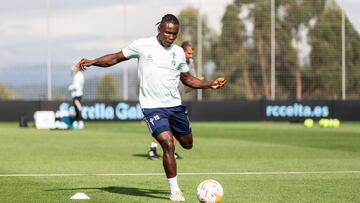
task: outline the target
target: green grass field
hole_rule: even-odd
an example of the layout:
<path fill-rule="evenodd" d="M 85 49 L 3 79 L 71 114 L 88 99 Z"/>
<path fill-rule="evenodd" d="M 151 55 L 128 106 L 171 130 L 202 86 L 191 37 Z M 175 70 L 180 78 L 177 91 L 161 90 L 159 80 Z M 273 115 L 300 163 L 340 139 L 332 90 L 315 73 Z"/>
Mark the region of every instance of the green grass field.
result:
<path fill-rule="evenodd" d="M 195 188 L 202 180 L 211 178 L 219 181 L 224 189 L 224 203 L 239 202 L 257 203 L 262 202 L 360 202 L 360 122 L 344 123 L 337 129 L 316 127 L 307 130 L 300 124 L 280 122 L 196 123 L 192 123 L 194 138 L 194 149 L 185 150 L 177 146 L 177 151 L 185 158 L 178 161 L 178 181 L 188 202 L 197 202 Z M 84 130 L 62 131 L 37 130 L 33 128 L 19 128 L 17 123 L 0 123 L 0 202 L 121 202 L 142 202 L 151 203 L 170 202 L 168 187 L 160 160 L 155 161 L 147 159 L 146 154 L 151 141 L 146 126 L 138 122 L 129 123 L 112 122 L 108 123 L 87 123 Z M 85 192 L 91 200 L 70 200 L 71 196 L 78 192 Z"/>

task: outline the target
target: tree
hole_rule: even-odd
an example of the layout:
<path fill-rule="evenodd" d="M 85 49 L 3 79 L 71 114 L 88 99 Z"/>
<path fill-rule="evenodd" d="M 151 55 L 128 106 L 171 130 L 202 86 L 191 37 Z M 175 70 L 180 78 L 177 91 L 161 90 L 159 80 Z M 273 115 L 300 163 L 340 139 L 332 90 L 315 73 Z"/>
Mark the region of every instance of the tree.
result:
<path fill-rule="evenodd" d="M 113 100 L 118 99 L 118 88 L 117 83 L 114 77 L 115 76 L 109 75 L 111 74 L 107 74 L 103 76 L 102 77 L 99 82 L 97 88 L 96 99 L 107 100 Z"/>
<path fill-rule="evenodd" d="M 354 27 L 348 19 L 346 18 L 345 22 L 346 44 L 346 94 L 346 98 L 351 99 L 358 99 L 360 94 L 360 68 L 359 70 L 360 64 L 360 37 L 359 33 Z"/>
<path fill-rule="evenodd" d="M 270 99 L 270 84 L 269 82 L 270 70 L 269 66 L 270 62 L 270 44 L 271 34 L 270 30 L 271 26 L 270 17 L 270 5 L 271 7 L 270 1 L 254 0 L 234 0 L 235 4 L 240 7 L 247 6 L 250 11 L 249 19 L 253 22 L 254 26 L 253 37 L 257 51 L 257 53 L 260 69 L 263 95 L 265 99 Z"/>
<path fill-rule="evenodd" d="M 9 100 L 14 98 L 13 94 L 8 90 L 6 89 L 4 85 L 0 84 L 0 100 Z"/>
<path fill-rule="evenodd" d="M 291 1 L 285 0 L 275 0 L 275 30 L 276 36 L 275 43 L 276 89 L 282 91 L 276 91 L 276 98 L 282 98 L 287 99 L 294 96 L 297 100 L 302 100 L 303 84 L 302 68 L 300 60 L 298 56 L 302 51 L 300 47 L 301 40 L 303 39 L 303 31 L 309 28 L 310 21 L 314 19 L 321 13 L 324 8 L 326 0 L 295 0 Z M 250 11 L 249 17 L 252 21 L 254 26 L 253 36 L 252 37 L 254 41 L 260 69 L 263 94 L 265 99 L 270 99 L 270 87 L 269 83 L 271 55 L 270 45 L 271 39 L 271 28 L 270 15 L 271 1 L 253 0 L 235 0 L 235 4 L 241 7 L 247 6 Z M 291 87 L 296 87 L 294 93 Z"/>
<path fill-rule="evenodd" d="M 325 99 L 336 99 L 340 97 L 341 77 L 341 11 L 333 0 L 275 0 L 275 7 L 275 61 L 276 73 L 275 78 L 277 99 L 292 99 L 301 100 L 305 98 L 312 99 L 318 98 Z M 228 81 L 228 85 L 224 91 L 207 93 L 211 96 L 222 96 L 226 98 L 270 99 L 270 71 L 271 53 L 270 44 L 271 40 L 270 1 L 256 0 L 234 0 L 233 4 L 228 5 L 222 19 L 222 29 L 219 37 L 211 40 L 212 48 L 209 53 L 216 66 L 216 74 L 225 76 Z M 347 69 L 346 82 L 346 95 L 355 98 L 360 94 L 360 39 L 359 34 L 353 27 L 347 18 L 346 21 L 346 65 Z M 191 36 L 195 35 L 196 10 L 188 15 L 189 21 L 185 21 L 185 35 Z M 312 48 L 308 60 L 305 64 L 299 56 L 304 53 L 301 46 L 304 41 Z M 247 29 L 245 26 L 250 24 L 252 29 Z M 248 12 L 247 16 L 241 15 Z M 253 31 L 250 35 L 249 30 Z"/>
<path fill-rule="evenodd" d="M 247 54 L 248 50 L 246 43 L 247 38 L 245 26 L 239 17 L 240 12 L 240 8 L 234 4 L 229 4 L 226 8 L 222 21 L 222 25 L 221 34 L 218 41 L 213 46 L 214 61 L 217 67 L 217 74 L 224 76 L 228 81 L 227 91 L 222 91 L 217 94 L 222 94 L 228 98 L 241 98 L 254 99 L 255 95 L 250 79 L 249 69 L 249 62 Z"/>
<path fill-rule="evenodd" d="M 277 0 L 276 6 L 277 10 L 280 8 L 284 11 L 282 17 L 278 18 L 276 23 L 280 24 L 283 29 L 276 33 L 281 35 L 285 38 L 288 43 L 292 42 L 292 46 L 293 50 L 286 49 L 291 52 L 295 51 L 297 53 L 294 55 L 290 55 L 292 59 L 292 64 L 295 70 L 295 96 L 297 100 L 303 100 L 302 92 L 303 94 L 302 72 L 300 59 L 297 57 L 300 53 L 302 51 L 300 46 L 303 35 L 302 31 L 309 28 L 309 24 L 311 20 L 316 19 L 320 13 L 324 10 L 325 4 L 325 0 L 307 1 L 297 0 L 293 1 L 281 0 Z M 284 34 L 291 35 L 290 40 L 288 36 L 284 36 Z M 281 43 L 283 39 L 277 42 Z"/>
<path fill-rule="evenodd" d="M 184 9 L 180 11 L 178 17 L 180 21 L 180 31 L 176 43 L 179 44 L 186 40 L 190 40 L 192 43 L 194 48 L 197 48 L 198 42 L 197 28 L 198 16 L 198 9 L 191 7 L 193 6 L 189 6 Z M 215 31 L 209 27 L 206 16 L 202 16 L 202 33 L 203 57 L 203 63 L 205 63 L 211 59 L 211 47 L 214 42 L 217 38 Z M 200 57 L 195 54 L 195 58 Z"/>
<path fill-rule="evenodd" d="M 339 99 L 341 96 L 341 70 L 342 64 L 341 45 L 341 9 L 335 4 L 329 4 L 319 17 L 314 28 L 309 34 L 311 47 L 312 47 L 311 58 L 311 66 L 314 71 L 314 76 L 312 79 L 314 83 L 317 82 L 315 88 L 314 95 L 320 98 L 335 99 Z M 346 45 L 346 52 L 347 78 L 346 82 L 347 86 L 347 94 L 352 95 L 359 95 L 360 83 L 359 85 L 360 73 L 359 69 L 360 63 L 360 40 L 359 33 L 356 31 L 347 18 L 346 17 L 345 27 L 347 35 L 346 38 L 348 41 Z"/>

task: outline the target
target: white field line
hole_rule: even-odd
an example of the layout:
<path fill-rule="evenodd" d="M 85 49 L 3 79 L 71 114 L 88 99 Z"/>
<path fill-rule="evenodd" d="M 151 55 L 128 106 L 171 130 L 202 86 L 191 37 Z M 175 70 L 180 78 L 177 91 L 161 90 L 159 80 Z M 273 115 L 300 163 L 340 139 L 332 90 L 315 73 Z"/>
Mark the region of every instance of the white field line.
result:
<path fill-rule="evenodd" d="M 284 171 L 282 172 L 209 172 L 187 173 L 178 173 L 179 176 L 186 176 L 207 175 L 295 175 L 318 174 L 360 174 L 360 171 L 298 171 L 288 172 Z M 0 177 L 60 177 L 81 176 L 163 176 L 166 174 L 162 173 L 124 173 L 94 174 L 79 173 L 75 174 L 0 174 Z"/>

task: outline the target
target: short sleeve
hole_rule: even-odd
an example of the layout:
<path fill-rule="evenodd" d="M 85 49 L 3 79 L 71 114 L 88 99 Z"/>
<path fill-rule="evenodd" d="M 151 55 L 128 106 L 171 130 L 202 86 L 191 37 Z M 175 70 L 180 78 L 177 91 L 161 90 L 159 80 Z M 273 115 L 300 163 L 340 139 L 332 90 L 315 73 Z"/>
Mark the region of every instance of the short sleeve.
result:
<path fill-rule="evenodd" d="M 181 63 L 179 66 L 179 71 L 182 72 L 189 72 L 189 70 L 190 70 L 188 65 L 185 63 Z"/>
<path fill-rule="evenodd" d="M 184 52 L 183 52 L 181 48 L 181 62 L 179 63 L 178 70 L 181 72 L 188 72 L 190 69 L 186 62 L 186 60 Z"/>
<path fill-rule="evenodd" d="M 139 54 L 139 49 L 140 45 L 139 40 L 137 40 L 133 42 L 126 47 L 122 50 L 123 53 L 126 58 L 138 58 Z"/>

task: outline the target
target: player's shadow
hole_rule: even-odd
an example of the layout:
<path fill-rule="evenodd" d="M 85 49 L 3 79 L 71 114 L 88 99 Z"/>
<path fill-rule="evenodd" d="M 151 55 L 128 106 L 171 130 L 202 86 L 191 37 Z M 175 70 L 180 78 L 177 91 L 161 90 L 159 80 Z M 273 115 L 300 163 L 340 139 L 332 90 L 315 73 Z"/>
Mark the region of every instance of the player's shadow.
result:
<path fill-rule="evenodd" d="M 67 190 L 100 190 L 108 192 L 113 193 L 131 196 L 140 196 L 153 198 L 158 199 L 169 199 L 163 195 L 168 194 L 168 191 L 164 190 L 149 189 L 141 188 L 128 187 L 116 186 L 109 186 L 107 187 L 90 187 L 76 188 L 62 189 L 58 189 L 46 190 L 48 191 Z"/>
<path fill-rule="evenodd" d="M 146 154 L 133 154 L 133 156 L 137 157 L 148 158 L 148 155 Z"/>
<path fill-rule="evenodd" d="M 149 159 L 149 158 L 148 154 L 133 154 L 134 157 L 138 157 L 145 158 Z M 160 157 L 162 157 L 161 155 Z"/>
<path fill-rule="evenodd" d="M 168 191 L 164 190 L 150 189 L 140 188 L 128 187 L 110 186 L 108 187 L 98 188 L 100 189 L 107 192 L 120 194 L 132 196 L 141 196 L 154 198 L 161 199 L 168 199 L 168 198 L 163 196 L 164 194 L 168 194 Z"/>

